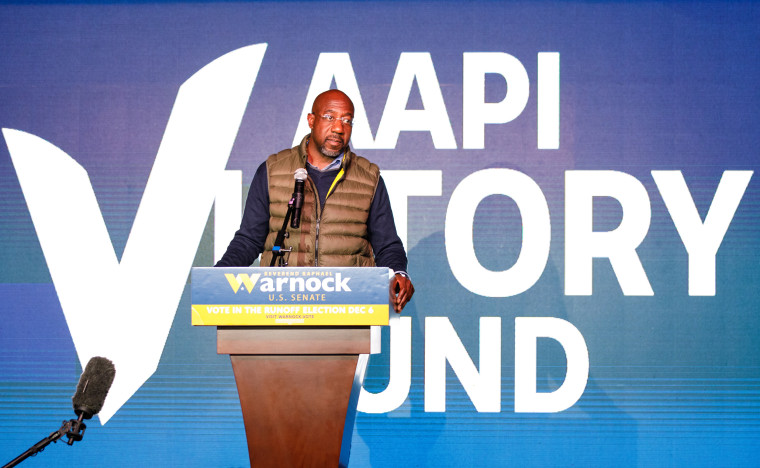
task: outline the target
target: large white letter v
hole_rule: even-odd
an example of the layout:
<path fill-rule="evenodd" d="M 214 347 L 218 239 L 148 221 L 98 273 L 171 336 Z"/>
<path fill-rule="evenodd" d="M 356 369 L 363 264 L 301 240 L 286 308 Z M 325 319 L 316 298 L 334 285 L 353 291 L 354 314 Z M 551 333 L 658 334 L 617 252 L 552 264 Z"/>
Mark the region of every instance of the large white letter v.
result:
<path fill-rule="evenodd" d="M 94 356 L 103 356 L 113 360 L 117 375 L 99 417 L 104 424 L 156 370 L 207 219 L 214 200 L 215 180 L 224 170 L 266 49 L 266 44 L 257 44 L 233 51 L 215 60 L 196 73 L 181 86 L 120 263 L 115 253 L 86 171 L 64 152 L 41 138 L 16 130 L 2 129 L 82 367 Z"/>

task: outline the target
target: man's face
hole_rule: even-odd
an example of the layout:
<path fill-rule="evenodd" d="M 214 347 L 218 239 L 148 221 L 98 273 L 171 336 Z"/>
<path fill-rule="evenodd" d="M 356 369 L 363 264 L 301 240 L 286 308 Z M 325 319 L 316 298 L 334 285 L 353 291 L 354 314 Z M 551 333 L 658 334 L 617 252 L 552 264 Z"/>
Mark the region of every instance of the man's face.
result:
<path fill-rule="evenodd" d="M 351 135 L 352 127 L 344 123 L 342 119 L 353 119 L 353 104 L 345 95 L 339 92 L 329 92 L 318 97 L 313 106 L 312 113 L 306 116 L 311 130 L 311 143 L 316 145 L 321 154 L 327 157 L 336 158 L 348 144 Z"/>

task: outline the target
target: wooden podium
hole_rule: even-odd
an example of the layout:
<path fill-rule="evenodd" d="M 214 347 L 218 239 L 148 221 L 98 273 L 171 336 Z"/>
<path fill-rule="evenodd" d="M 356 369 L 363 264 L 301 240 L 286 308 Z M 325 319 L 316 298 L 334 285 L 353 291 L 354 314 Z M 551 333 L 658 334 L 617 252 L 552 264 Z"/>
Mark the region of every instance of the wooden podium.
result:
<path fill-rule="evenodd" d="M 370 352 L 370 327 L 317 327 L 311 328 L 218 327 L 218 354 L 229 354 L 236 380 L 246 431 L 251 465 L 257 467 L 339 467 L 344 428 L 348 417 L 352 422 L 356 407 L 348 408 L 359 356 Z"/>
<path fill-rule="evenodd" d="M 339 467 L 347 464 L 359 390 L 363 373 L 356 370 L 361 354 L 370 354 L 370 325 L 388 324 L 388 269 L 346 268 L 310 269 L 304 268 L 270 269 L 260 268 L 193 268 L 193 324 L 217 325 L 217 353 L 230 355 L 239 395 L 252 467 Z M 266 276 L 259 276 L 274 270 L 287 270 L 289 275 L 302 272 L 309 278 L 317 269 L 331 275 L 322 278 L 340 279 L 344 285 L 351 285 L 351 291 L 330 291 L 333 295 L 304 294 L 300 298 L 319 299 L 327 302 L 296 304 L 292 302 L 265 305 L 270 295 L 250 296 Z M 368 274 L 368 270 L 378 270 L 368 282 L 375 283 L 370 294 L 362 281 L 353 279 Z M 331 325 L 307 325 L 310 316 L 325 315 L 320 322 L 339 322 Z M 196 290 L 196 280 L 200 289 L 215 290 L 211 297 Z M 279 316 L 287 325 L 269 324 Z M 240 325 L 264 320 L 265 325 Z M 246 303 L 232 304 L 229 296 Z M 383 295 L 384 304 L 377 304 L 379 294 Z M 208 284 L 204 275 L 212 276 L 212 284 Z M 216 288 L 221 288 L 222 296 L 216 296 Z M 262 309 L 258 315 L 254 312 L 258 306 Z M 281 313 L 266 314 L 279 309 Z M 225 283 L 216 282 L 221 276 Z"/>

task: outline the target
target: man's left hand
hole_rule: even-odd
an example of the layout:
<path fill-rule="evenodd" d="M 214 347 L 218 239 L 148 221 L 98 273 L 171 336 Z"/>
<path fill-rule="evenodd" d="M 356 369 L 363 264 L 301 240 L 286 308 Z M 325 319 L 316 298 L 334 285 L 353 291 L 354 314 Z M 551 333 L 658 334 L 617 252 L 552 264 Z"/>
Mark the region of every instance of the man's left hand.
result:
<path fill-rule="evenodd" d="M 414 293 L 414 287 L 411 281 L 408 277 L 401 274 L 397 274 L 391 279 L 390 286 L 390 301 L 396 313 L 400 313 L 404 307 L 412 297 Z"/>

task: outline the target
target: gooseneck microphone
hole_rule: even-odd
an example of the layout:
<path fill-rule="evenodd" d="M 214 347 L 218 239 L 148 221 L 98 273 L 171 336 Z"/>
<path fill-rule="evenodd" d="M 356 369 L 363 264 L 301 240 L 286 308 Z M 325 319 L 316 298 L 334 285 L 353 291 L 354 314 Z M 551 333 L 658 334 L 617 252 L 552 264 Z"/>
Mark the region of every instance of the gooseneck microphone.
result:
<path fill-rule="evenodd" d="M 291 228 L 295 229 L 299 228 L 304 196 L 304 182 L 308 176 L 306 169 L 300 168 L 294 172 L 295 184 L 294 192 L 292 196 L 293 208 L 293 216 L 290 224 Z"/>
<path fill-rule="evenodd" d="M 65 442 L 70 446 L 76 441 L 82 440 L 86 427 L 82 419 L 90 419 L 102 409 L 106 397 L 115 377 L 115 367 L 111 361 L 103 357 L 92 357 L 80 377 L 76 391 L 72 398 L 73 409 L 79 418 L 63 422 L 61 428 L 44 438 L 2 468 L 13 468 L 27 458 L 40 452 L 51 443 L 55 443 L 65 435 L 69 439 Z"/>

